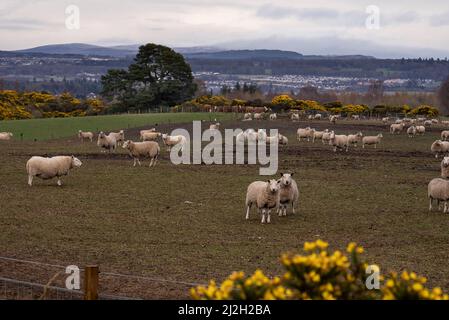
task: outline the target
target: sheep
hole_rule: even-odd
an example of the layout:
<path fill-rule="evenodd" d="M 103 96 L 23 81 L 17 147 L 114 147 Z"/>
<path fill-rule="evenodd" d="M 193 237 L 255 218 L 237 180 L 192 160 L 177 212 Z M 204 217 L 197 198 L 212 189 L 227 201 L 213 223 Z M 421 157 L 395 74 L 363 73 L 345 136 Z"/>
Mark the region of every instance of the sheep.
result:
<path fill-rule="evenodd" d="M 101 131 L 98 136 L 97 145 L 98 146 L 107 150 L 110 152 L 115 150 L 117 145 L 117 142 L 115 136 L 107 135 L 103 132 Z"/>
<path fill-rule="evenodd" d="M 143 132 L 145 133 L 141 133 L 140 139 L 143 141 L 154 141 L 158 139 L 162 134 L 159 132 Z"/>
<path fill-rule="evenodd" d="M 330 131 L 332 132 L 324 132 L 322 136 L 322 144 L 329 144 L 330 139 L 331 135 L 334 131 Z"/>
<path fill-rule="evenodd" d="M 380 144 L 381 140 L 383 137 L 382 133 L 380 133 L 376 136 L 366 136 L 362 138 L 362 148 L 365 148 L 365 145 L 374 145 L 374 148 L 377 149 L 377 145 Z"/>
<path fill-rule="evenodd" d="M 263 118 L 263 113 L 254 113 L 253 117 L 255 121 L 256 120 L 262 120 Z"/>
<path fill-rule="evenodd" d="M 445 156 L 442 161 L 441 164 L 441 177 L 445 179 L 449 179 L 449 157 Z"/>
<path fill-rule="evenodd" d="M 267 145 L 274 144 L 279 144 L 279 134 L 277 134 L 273 136 L 267 136 L 265 137 L 265 141 Z"/>
<path fill-rule="evenodd" d="M 417 122 L 422 123 L 427 120 L 425 119 L 427 118 L 422 117 L 418 117 L 420 118 L 417 118 Z"/>
<path fill-rule="evenodd" d="M 445 125 L 449 125 L 449 121 L 447 120 L 443 120 L 442 119 L 441 124 Z"/>
<path fill-rule="evenodd" d="M 279 195 L 280 182 L 274 179 L 271 179 L 266 182 L 262 181 L 257 181 L 253 182 L 248 186 L 247 191 L 245 204 L 247 209 L 246 214 L 246 220 L 249 220 L 249 215 L 250 209 L 254 203 L 258 210 L 258 212 L 262 214 L 262 218 L 261 223 L 271 223 L 271 218 L 270 214 L 272 209 L 279 207 Z"/>
<path fill-rule="evenodd" d="M 78 137 L 83 143 L 85 139 L 89 139 L 91 143 L 93 141 L 94 135 L 92 132 L 84 132 L 80 130 L 78 132 Z"/>
<path fill-rule="evenodd" d="M 407 130 L 408 137 L 412 138 L 413 137 L 417 134 L 417 131 L 416 126 L 412 125 L 413 126 L 410 126 Z"/>
<path fill-rule="evenodd" d="M 267 134 L 265 129 L 258 129 L 257 134 L 257 140 L 260 141 L 265 142 L 267 138 Z"/>
<path fill-rule="evenodd" d="M 252 119 L 252 114 L 250 113 L 245 113 L 244 116 L 243 121 L 251 121 Z"/>
<path fill-rule="evenodd" d="M 209 130 L 219 130 L 220 126 L 220 123 L 216 122 L 215 124 L 211 124 L 209 127 Z"/>
<path fill-rule="evenodd" d="M 317 113 L 314 117 L 315 120 L 321 120 L 322 119 L 322 115 L 318 113 L 318 115 Z"/>
<path fill-rule="evenodd" d="M 10 132 L 0 132 L 0 141 L 5 141 L 10 140 L 13 136 L 14 135 Z"/>
<path fill-rule="evenodd" d="M 399 123 L 391 124 L 390 129 L 390 133 L 392 134 L 396 134 L 394 133 L 400 134 L 404 128 L 405 124 L 401 122 L 401 123 L 397 124 Z"/>
<path fill-rule="evenodd" d="M 113 137 L 116 139 L 117 145 L 119 145 L 120 146 L 125 140 L 124 130 L 120 130 L 120 131 L 116 133 L 117 132 L 110 132 L 108 136 Z"/>
<path fill-rule="evenodd" d="M 348 141 L 349 145 L 355 146 L 357 147 L 359 142 L 361 142 L 363 136 L 362 132 L 358 132 L 357 134 L 352 134 L 348 135 Z"/>
<path fill-rule="evenodd" d="M 62 185 L 61 176 L 67 175 L 70 169 L 81 166 L 82 162 L 77 158 L 73 156 L 55 156 L 50 158 L 46 157 L 34 156 L 29 159 L 26 164 L 26 168 L 28 176 L 28 184 L 31 188 L 33 180 L 35 176 L 45 180 L 50 179 L 57 177 L 57 185 L 60 186 Z"/>
<path fill-rule="evenodd" d="M 294 121 L 299 121 L 300 118 L 298 113 L 293 113 L 292 112 L 291 119 L 294 123 Z"/>
<path fill-rule="evenodd" d="M 398 118 L 395 122 L 395 124 L 402 124 L 403 122 L 403 120 L 399 119 Z"/>
<path fill-rule="evenodd" d="M 434 153 L 435 153 L 435 158 L 439 158 L 438 157 L 440 154 L 443 155 L 447 154 L 449 151 L 449 142 L 445 141 L 437 140 L 433 142 L 431 146 L 431 152 Z"/>
<path fill-rule="evenodd" d="M 333 146 L 334 146 L 334 152 L 338 151 L 336 150 L 338 149 L 342 149 L 340 150 L 346 149 L 346 152 L 348 152 L 349 145 L 348 140 L 348 136 L 344 135 L 335 135 L 335 133 L 333 131 L 330 136 L 329 144 Z"/>
<path fill-rule="evenodd" d="M 434 178 L 429 182 L 428 187 L 429 208 L 429 212 L 433 210 L 433 201 L 436 200 L 439 208 L 440 206 L 440 202 L 444 202 L 443 213 L 449 212 L 447 202 L 449 199 L 449 180 L 444 179 L 440 178 Z"/>
<path fill-rule="evenodd" d="M 172 147 L 178 145 L 180 146 L 180 150 L 182 153 L 187 142 L 186 138 L 184 136 L 180 135 L 175 136 L 171 136 L 167 134 L 162 134 L 162 139 L 164 143 L 167 147 L 168 152 L 170 152 Z"/>
<path fill-rule="evenodd" d="M 360 120 L 360 116 L 358 115 L 352 115 L 351 118 L 355 120 Z"/>
<path fill-rule="evenodd" d="M 307 119 L 309 120 L 313 120 L 314 118 L 314 116 L 312 115 L 308 115 Z"/>
<path fill-rule="evenodd" d="M 337 115 L 332 115 L 329 117 L 329 121 L 333 124 L 335 124 L 338 118 Z"/>
<path fill-rule="evenodd" d="M 156 129 L 154 128 L 150 128 L 152 129 L 140 130 L 139 134 L 140 132 L 140 139 L 142 139 L 142 135 L 143 136 L 147 133 L 157 132 L 156 131 Z"/>
<path fill-rule="evenodd" d="M 236 142 L 244 144 L 245 142 L 249 142 L 254 143 L 257 141 L 257 134 L 254 129 L 251 129 L 251 128 L 239 133 L 236 137 Z"/>
<path fill-rule="evenodd" d="M 449 139 L 449 131 L 447 130 L 445 130 L 441 132 L 441 139 L 445 141 Z"/>
<path fill-rule="evenodd" d="M 312 142 L 314 143 L 316 139 L 317 140 L 322 140 L 323 134 L 328 132 L 330 130 L 326 129 L 323 131 L 314 131 L 313 136 Z"/>
<path fill-rule="evenodd" d="M 288 138 L 286 136 L 279 134 L 278 133 L 279 139 L 279 145 L 288 145 Z"/>
<path fill-rule="evenodd" d="M 134 160 L 133 166 L 136 167 L 136 161 L 141 167 L 140 157 L 148 157 L 151 159 L 149 167 L 155 166 L 157 162 L 158 158 L 160 154 L 160 148 L 158 143 L 154 141 L 135 142 L 128 140 L 123 143 L 122 148 L 129 150 L 129 154 Z"/>
<path fill-rule="evenodd" d="M 314 139 L 313 138 L 313 137 L 315 130 L 309 127 L 303 129 L 301 128 L 300 127 L 297 131 L 297 136 L 299 141 L 301 141 L 301 138 L 306 138 L 308 142 L 309 140 L 310 142 L 310 138 Z"/>
<path fill-rule="evenodd" d="M 276 113 L 272 113 L 271 115 L 270 113 L 269 119 L 272 120 L 276 120 L 277 118 L 277 117 Z"/>
<path fill-rule="evenodd" d="M 295 214 L 295 205 L 298 201 L 299 195 L 298 187 L 296 181 L 292 177 L 293 173 L 290 174 L 286 173 L 281 173 L 281 178 L 279 179 L 280 183 L 280 192 L 279 201 L 278 216 L 287 216 L 287 207 L 290 203 L 292 207 L 292 214 Z"/>
<path fill-rule="evenodd" d="M 424 121 L 424 126 L 427 127 L 431 127 L 432 123 L 432 121 L 431 120 L 428 120 Z"/>
<path fill-rule="evenodd" d="M 389 120 L 389 117 L 383 117 L 382 120 L 383 124 L 388 124 Z"/>
<path fill-rule="evenodd" d="M 423 135 L 425 133 L 426 129 L 424 126 L 416 126 L 416 134 L 419 135 Z"/>
<path fill-rule="evenodd" d="M 438 124 L 439 122 L 439 120 L 437 119 L 431 119 L 431 123 L 434 124 Z"/>

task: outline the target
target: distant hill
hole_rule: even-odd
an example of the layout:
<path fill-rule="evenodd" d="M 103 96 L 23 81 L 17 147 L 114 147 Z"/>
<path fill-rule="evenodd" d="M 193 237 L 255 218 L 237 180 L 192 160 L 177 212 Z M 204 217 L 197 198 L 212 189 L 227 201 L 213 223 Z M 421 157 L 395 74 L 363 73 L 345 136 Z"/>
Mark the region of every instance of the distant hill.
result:
<path fill-rule="evenodd" d="M 299 53 L 290 51 L 274 50 L 226 50 L 228 51 L 210 52 L 185 53 L 186 58 L 191 59 L 213 59 L 224 60 L 228 59 L 232 60 L 259 59 L 302 59 L 303 55 Z"/>
<path fill-rule="evenodd" d="M 14 52 L 23 53 L 34 53 L 57 54 L 74 54 L 78 55 L 99 56 L 121 57 L 134 56 L 137 51 L 124 47 L 105 47 L 87 44 L 79 43 L 72 43 L 68 44 L 61 44 L 47 45 L 26 49 L 21 50 L 17 50 Z"/>

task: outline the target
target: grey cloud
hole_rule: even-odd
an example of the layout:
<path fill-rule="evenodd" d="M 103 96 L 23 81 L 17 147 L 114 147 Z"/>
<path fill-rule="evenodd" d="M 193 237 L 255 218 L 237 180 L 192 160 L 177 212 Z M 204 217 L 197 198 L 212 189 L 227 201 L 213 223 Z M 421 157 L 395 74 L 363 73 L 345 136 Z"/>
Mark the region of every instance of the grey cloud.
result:
<path fill-rule="evenodd" d="M 433 26 L 439 27 L 440 26 L 448 26 L 449 24 L 449 11 L 439 14 L 435 15 L 433 15 L 429 18 L 430 22 L 430 25 Z"/>
<path fill-rule="evenodd" d="M 0 30 L 33 30 L 44 29 L 49 27 L 53 27 L 57 26 L 53 23 L 52 23 L 45 21 L 36 20 L 28 19 L 4 19 L 0 20 Z M 60 25 L 63 26 L 63 24 Z"/>

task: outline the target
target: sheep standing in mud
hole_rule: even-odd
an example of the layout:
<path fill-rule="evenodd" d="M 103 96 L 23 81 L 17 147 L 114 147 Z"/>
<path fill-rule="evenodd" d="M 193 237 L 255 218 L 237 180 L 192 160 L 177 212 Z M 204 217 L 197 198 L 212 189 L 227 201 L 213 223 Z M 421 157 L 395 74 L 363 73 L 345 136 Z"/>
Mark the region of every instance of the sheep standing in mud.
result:
<path fill-rule="evenodd" d="M 449 157 L 445 156 L 441 162 L 441 177 L 445 179 L 449 179 Z"/>
<path fill-rule="evenodd" d="M 182 153 L 187 142 L 186 138 L 184 136 L 180 135 L 175 136 L 171 136 L 167 134 L 162 134 L 162 139 L 164 143 L 167 147 L 168 152 L 171 152 L 172 147 L 176 147 L 175 146 L 179 147 L 179 148 Z"/>
<path fill-rule="evenodd" d="M 437 201 L 438 208 L 440 208 L 441 201 L 444 205 L 443 209 L 443 213 L 448 212 L 449 188 L 449 180 L 440 178 L 433 178 L 428 185 L 429 212 L 433 210 L 433 201 Z"/>
<path fill-rule="evenodd" d="M 85 139 L 89 139 L 91 143 L 93 141 L 94 135 L 92 132 L 84 132 L 80 130 L 78 132 L 78 137 L 83 143 Z"/>
<path fill-rule="evenodd" d="M 449 142 L 440 140 L 437 140 L 433 142 L 431 146 L 431 152 L 435 154 L 435 158 L 438 158 L 439 154 L 443 156 L 448 154 L 449 152 Z"/>
<path fill-rule="evenodd" d="M 362 148 L 365 148 L 365 145 L 374 145 L 374 148 L 377 149 L 377 145 L 380 144 L 381 140 L 383 137 L 382 133 L 380 133 L 376 136 L 366 136 L 362 138 Z"/>
<path fill-rule="evenodd" d="M 334 146 L 334 152 L 337 152 L 337 149 L 343 150 L 344 148 L 347 153 L 349 148 L 348 136 L 344 135 L 335 135 L 335 133 L 333 131 L 330 136 L 329 144 L 333 146 Z"/>
<path fill-rule="evenodd" d="M 287 208 L 290 204 L 292 208 L 292 213 L 295 214 L 295 206 L 298 201 L 299 197 L 299 192 L 298 187 L 296 181 L 292 177 L 293 173 L 290 174 L 286 173 L 281 173 L 280 184 L 280 190 L 279 203 L 278 216 L 287 216 Z"/>
<path fill-rule="evenodd" d="M 357 147 L 359 142 L 362 140 L 363 136 L 362 132 L 358 132 L 357 134 L 352 134 L 348 135 L 348 143 L 353 146 Z"/>
<path fill-rule="evenodd" d="M 271 223 L 271 210 L 279 207 L 279 188 L 280 182 L 276 180 L 272 179 L 267 182 L 261 181 L 257 181 L 253 182 L 248 186 L 247 191 L 245 204 L 247 209 L 246 214 L 246 219 L 249 220 L 249 213 L 252 205 L 256 205 L 258 212 L 262 214 L 262 218 L 261 223 Z"/>
<path fill-rule="evenodd" d="M 13 136 L 14 135 L 10 132 L 1 132 L 0 135 L 0 141 L 6 141 L 10 140 Z"/>
<path fill-rule="evenodd" d="M 26 164 L 26 168 L 28 176 L 28 185 L 32 187 L 32 181 L 35 176 L 45 180 L 50 179 L 57 177 L 57 185 L 60 186 L 62 185 L 61 176 L 67 175 L 72 168 L 79 167 L 82 165 L 82 162 L 77 158 L 73 156 L 57 156 L 49 158 L 46 157 L 34 156 L 29 159 Z"/>
<path fill-rule="evenodd" d="M 98 136 L 97 145 L 99 147 L 107 150 L 110 152 L 114 151 L 116 149 L 117 143 L 115 136 L 107 135 L 103 132 L 100 132 Z"/>
<path fill-rule="evenodd" d="M 160 154 L 160 148 L 158 143 L 153 141 L 136 142 L 130 141 L 132 140 L 128 140 L 124 142 L 122 147 L 128 150 L 130 155 L 134 161 L 133 166 L 136 167 L 136 161 L 141 166 L 140 159 L 142 157 L 147 157 L 151 159 L 149 167 L 155 166 L 157 162 L 158 158 Z"/>

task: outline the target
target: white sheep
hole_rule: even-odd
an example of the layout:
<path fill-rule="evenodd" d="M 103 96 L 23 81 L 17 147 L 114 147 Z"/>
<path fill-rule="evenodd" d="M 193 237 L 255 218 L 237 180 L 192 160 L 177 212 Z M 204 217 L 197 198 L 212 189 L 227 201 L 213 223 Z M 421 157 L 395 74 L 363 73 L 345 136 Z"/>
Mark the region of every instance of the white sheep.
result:
<path fill-rule="evenodd" d="M 164 143 L 167 147 L 168 152 L 170 152 L 172 147 L 177 146 L 181 147 L 180 148 L 180 150 L 182 153 L 187 142 L 186 137 L 182 136 L 183 135 L 171 136 L 167 134 L 162 134 L 162 139 Z"/>
<path fill-rule="evenodd" d="M 447 156 L 445 156 L 441 162 L 441 177 L 447 179 L 449 179 L 449 157 Z"/>
<path fill-rule="evenodd" d="M 329 144 L 330 139 L 331 135 L 334 131 L 328 132 L 330 131 L 327 131 L 323 133 L 322 138 L 322 140 L 321 138 L 323 144 Z"/>
<path fill-rule="evenodd" d="M 358 115 L 352 115 L 352 117 L 351 115 L 352 119 L 356 120 L 360 120 L 360 116 Z"/>
<path fill-rule="evenodd" d="M 319 114 L 315 114 L 314 119 L 317 120 L 321 120 L 322 119 L 322 115 L 318 113 Z"/>
<path fill-rule="evenodd" d="M 400 134 L 404 128 L 404 123 L 400 122 L 402 123 L 398 123 L 392 124 L 390 126 L 390 133 L 392 134 L 396 134 L 394 133 Z"/>
<path fill-rule="evenodd" d="M 316 140 L 322 140 L 323 134 L 329 131 L 328 130 L 328 129 L 323 130 L 325 131 L 314 131 L 312 139 L 313 144 L 315 141 Z"/>
<path fill-rule="evenodd" d="M 313 141 L 313 138 L 315 130 L 309 127 L 306 128 L 299 128 L 297 131 L 297 137 L 300 142 L 302 138 L 308 139 L 306 140 L 309 141 L 310 141 L 311 138 Z"/>
<path fill-rule="evenodd" d="M 151 128 L 151 129 L 140 130 L 140 138 L 142 141 L 142 136 L 143 136 L 147 133 L 157 132 L 156 131 L 156 129 L 155 128 Z"/>
<path fill-rule="evenodd" d="M 94 135 L 92 132 L 84 132 L 80 130 L 78 132 L 78 137 L 83 143 L 85 139 L 89 139 L 91 143 L 93 141 Z"/>
<path fill-rule="evenodd" d="M 449 121 L 447 120 L 443 120 L 442 119 L 441 124 L 445 125 L 449 125 Z"/>
<path fill-rule="evenodd" d="M 122 147 L 128 150 L 130 155 L 134 160 L 133 166 L 136 167 L 136 161 L 141 166 L 140 157 L 147 157 L 151 159 L 149 167 L 155 166 L 157 162 L 158 158 L 160 154 L 160 148 L 158 143 L 153 141 L 136 142 L 130 141 L 132 140 L 128 140 L 123 143 Z"/>
<path fill-rule="evenodd" d="M 120 130 L 119 132 L 110 132 L 108 136 L 110 137 L 114 137 L 116 141 L 117 145 L 119 145 L 120 146 L 125 140 L 124 130 Z"/>
<path fill-rule="evenodd" d="M 416 126 L 416 131 L 417 135 L 424 135 L 424 134 L 426 130 L 425 126 Z"/>
<path fill-rule="evenodd" d="M 330 136 L 329 144 L 333 146 L 334 146 L 334 152 L 336 152 L 338 148 L 339 149 L 343 150 L 344 149 L 348 152 L 349 145 L 348 140 L 348 136 L 344 135 L 335 135 L 335 133 L 333 131 Z"/>
<path fill-rule="evenodd" d="M 427 127 L 431 127 L 433 123 L 432 122 L 431 120 L 428 120 L 424 121 L 424 126 Z"/>
<path fill-rule="evenodd" d="M 263 113 L 254 113 L 253 118 L 255 120 L 262 120 L 263 118 Z"/>
<path fill-rule="evenodd" d="M 291 118 L 292 121 L 299 121 L 300 118 L 298 113 L 292 113 Z"/>
<path fill-rule="evenodd" d="M 435 154 L 435 158 L 438 158 L 439 155 L 445 155 L 449 153 L 449 142 L 445 141 L 437 140 L 433 142 L 431 146 L 431 152 Z"/>
<path fill-rule="evenodd" d="M 389 117 L 383 117 L 382 120 L 383 124 L 388 124 L 389 120 Z"/>
<path fill-rule="evenodd" d="M 441 139 L 445 141 L 449 139 L 449 131 L 447 130 L 445 130 L 441 132 Z"/>
<path fill-rule="evenodd" d="M 154 141 L 158 139 L 158 138 L 162 136 L 163 135 L 159 132 L 143 132 L 145 133 L 141 133 L 140 139 L 143 141 Z"/>
<path fill-rule="evenodd" d="M 77 158 L 73 156 L 55 156 L 50 158 L 46 157 L 34 156 L 29 159 L 26 164 L 26 168 L 28 176 L 28 185 L 32 186 L 33 179 L 35 176 L 45 180 L 50 179 L 57 177 L 57 185 L 60 186 L 62 185 L 61 177 L 67 175 L 70 169 L 81 166 L 82 162 Z"/>
<path fill-rule="evenodd" d="M 258 129 L 257 134 L 257 140 L 260 141 L 265 142 L 267 138 L 267 134 L 265 129 Z"/>
<path fill-rule="evenodd" d="M 337 115 L 332 115 L 329 117 L 329 121 L 333 124 L 335 124 L 338 118 Z"/>
<path fill-rule="evenodd" d="M 262 214 L 262 219 L 261 223 L 271 223 L 271 210 L 279 207 L 279 195 L 280 182 L 276 180 L 272 179 L 267 182 L 259 181 L 252 182 L 248 187 L 247 191 L 245 204 L 247 209 L 246 214 L 246 218 L 248 221 L 250 210 L 252 205 L 256 205 L 259 213 Z"/>
<path fill-rule="evenodd" d="M 439 122 L 439 120 L 437 119 L 431 119 L 432 124 L 438 124 Z"/>
<path fill-rule="evenodd" d="M 210 124 L 209 129 L 210 130 L 219 130 L 220 126 L 220 123 L 216 122 L 215 124 Z"/>
<path fill-rule="evenodd" d="M 437 206 L 440 207 L 440 202 L 444 202 L 443 213 L 448 212 L 448 207 L 447 203 L 449 199 L 449 180 L 444 179 L 440 178 L 434 178 L 429 182 L 428 187 L 429 209 L 431 212 L 433 208 L 433 201 L 436 200 L 437 202 Z"/>
<path fill-rule="evenodd" d="M 244 116 L 243 121 L 251 121 L 252 119 L 252 114 L 250 113 L 245 113 Z"/>
<path fill-rule="evenodd" d="M 276 120 L 277 118 L 277 114 L 276 113 L 272 113 L 271 115 L 270 113 L 269 119 L 272 120 Z"/>
<path fill-rule="evenodd" d="M 365 145 L 374 145 L 375 150 L 376 149 L 378 144 L 380 144 L 381 140 L 383 137 L 382 133 L 380 133 L 376 136 L 366 136 L 362 138 L 362 148 L 365 148 Z"/>
<path fill-rule="evenodd" d="M 363 135 L 363 133 L 361 132 L 357 132 L 359 133 L 353 134 L 348 135 L 348 143 L 353 146 L 357 147 L 359 142 L 361 142 Z"/>
<path fill-rule="evenodd" d="M 287 207 L 290 203 L 292 208 L 292 213 L 295 214 L 295 205 L 298 201 L 299 197 L 299 192 L 298 187 L 296 181 L 292 177 L 293 173 L 290 174 L 286 173 L 281 173 L 281 178 L 279 179 L 280 183 L 280 190 L 279 203 L 278 216 L 287 216 Z"/>
<path fill-rule="evenodd" d="M 408 137 L 412 138 L 413 137 L 417 134 L 417 130 L 415 125 L 411 125 L 413 126 L 410 126 L 407 130 Z"/>
<path fill-rule="evenodd" d="M 108 150 L 110 152 L 116 149 L 117 143 L 115 136 L 107 135 L 103 132 L 100 132 L 98 136 L 97 145 L 98 146 L 101 148 Z"/>
<path fill-rule="evenodd" d="M 0 141 L 5 141 L 10 140 L 13 136 L 14 135 L 10 132 L 0 132 Z"/>
<path fill-rule="evenodd" d="M 274 144 L 279 144 L 279 133 L 273 136 L 267 136 L 265 137 L 265 141 L 267 145 Z"/>
<path fill-rule="evenodd" d="M 285 136 L 280 134 L 278 135 L 279 137 L 279 145 L 288 145 L 288 138 Z"/>

